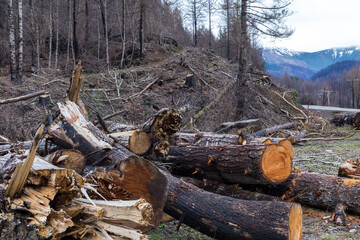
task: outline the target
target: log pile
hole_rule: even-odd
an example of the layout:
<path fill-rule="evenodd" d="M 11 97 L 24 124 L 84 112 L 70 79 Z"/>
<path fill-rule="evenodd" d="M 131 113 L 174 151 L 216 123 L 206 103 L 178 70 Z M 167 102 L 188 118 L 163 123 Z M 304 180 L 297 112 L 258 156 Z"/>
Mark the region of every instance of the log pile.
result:
<path fill-rule="evenodd" d="M 82 81 L 80 63 L 74 71 L 68 97 L 63 101 L 57 103 L 58 113 L 52 121 L 42 126 L 32 142 L 15 145 L 0 145 L 0 225 L 3 229 L 0 233 L 0 239 L 147 239 L 146 233 L 160 223 L 164 212 L 176 219 L 216 239 L 302 239 L 302 209 L 299 203 L 320 208 L 335 209 L 333 222 L 344 224 L 345 209 L 360 215 L 360 205 L 357 200 L 360 190 L 360 180 L 320 174 L 293 171 L 292 161 L 295 156 L 291 140 L 284 138 L 273 138 L 266 135 L 282 128 L 297 126 L 296 122 L 245 136 L 239 131 L 236 135 L 205 132 L 189 133 L 180 132 L 182 116 L 174 109 L 162 109 L 144 124 L 137 126 L 124 125 L 106 126 L 106 133 L 88 120 L 88 112 L 78 96 Z M 108 125 L 100 116 L 99 121 L 103 125 Z M 49 148 L 49 142 L 57 148 Z"/>
<path fill-rule="evenodd" d="M 331 123 L 335 124 L 337 126 L 344 126 L 346 123 L 347 125 L 351 125 L 356 129 L 360 129 L 360 113 L 356 113 L 354 114 L 336 115 L 331 121 Z"/>

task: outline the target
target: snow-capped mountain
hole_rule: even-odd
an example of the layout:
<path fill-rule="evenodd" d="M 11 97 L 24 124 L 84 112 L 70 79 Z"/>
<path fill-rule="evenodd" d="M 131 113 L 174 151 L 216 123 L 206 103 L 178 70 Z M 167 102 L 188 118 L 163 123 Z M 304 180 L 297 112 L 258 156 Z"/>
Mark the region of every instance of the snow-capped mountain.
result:
<path fill-rule="evenodd" d="M 346 48 L 338 48 L 328 49 L 316 52 L 302 52 L 292 51 L 288 49 L 284 48 L 271 48 L 263 49 L 263 57 L 265 61 L 267 70 L 272 74 L 277 75 L 287 72 L 288 75 L 292 76 L 296 76 L 302 78 L 306 80 L 310 79 L 315 73 L 321 70 L 334 63 L 343 61 L 348 60 L 360 60 L 360 47 L 348 47 Z"/>

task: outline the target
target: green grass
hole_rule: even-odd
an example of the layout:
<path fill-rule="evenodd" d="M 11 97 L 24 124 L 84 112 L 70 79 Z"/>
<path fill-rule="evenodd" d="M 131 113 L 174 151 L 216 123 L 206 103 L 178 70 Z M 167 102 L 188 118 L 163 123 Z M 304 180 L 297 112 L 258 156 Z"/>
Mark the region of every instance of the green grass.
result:
<path fill-rule="evenodd" d="M 328 234 L 323 234 L 321 237 L 322 240 L 337 240 L 339 239 L 335 236 L 332 236 Z"/>

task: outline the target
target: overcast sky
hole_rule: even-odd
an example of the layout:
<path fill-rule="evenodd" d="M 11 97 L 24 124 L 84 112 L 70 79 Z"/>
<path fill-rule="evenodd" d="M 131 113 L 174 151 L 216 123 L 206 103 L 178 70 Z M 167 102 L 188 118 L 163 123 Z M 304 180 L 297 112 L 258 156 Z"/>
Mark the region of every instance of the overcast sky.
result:
<path fill-rule="evenodd" d="M 276 46 L 281 47 L 285 47 L 292 50 L 313 52 L 314 51 L 337 47 L 360 46 L 360 0 L 294 0 L 290 7 L 295 13 L 284 21 L 296 31 L 289 39 L 272 41 L 268 40 L 263 40 L 263 47 L 272 47 Z"/>

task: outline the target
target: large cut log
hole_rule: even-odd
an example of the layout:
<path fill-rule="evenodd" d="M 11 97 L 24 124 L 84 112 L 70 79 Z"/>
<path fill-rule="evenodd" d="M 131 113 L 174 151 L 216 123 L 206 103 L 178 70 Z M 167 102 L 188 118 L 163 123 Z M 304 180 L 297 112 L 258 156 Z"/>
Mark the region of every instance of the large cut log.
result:
<path fill-rule="evenodd" d="M 294 156 L 294 151 L 292 146 L 291 141 L 285 138 L 276 138 L 256 137 L 252 137 L 244 139 L 242 135 L 226 134 L 219 134 L 208 132 L 187 133 L 183 133 L 175 133 L 172 138 L 171 145 L 182 146 L 186 146 L 190 145 L 195 146 L 214 146 L 237 145 L 258 145 L 274 143 L 278 143 L 287 149 L 292 159 Z"/>
<path fill-rule="evenodd" d="M 301 172 L 294 172 L 287 181 L 277 185 L 271 186 L 258 186 L 258 188 L 263 190 L 264 193 L 271 195 L 280 196 L 285 200 L 294 201 L 306 205 L 318 208 L 333 210 L 338 203 L 342 203 L 346 206 L 348 211 L 356 214 L 360 214 L 360 203 L 358 200 L 360 193 L 360 180 L 315 173 Z"/>
<path fill-rule="evenodd" d="M 184 147 L 178 146 L 171 146 L 168 156 L 160 159 L 171 167 L 171 171 L 175 174 L 190 176 L 192 175 L 209 179 L 223 181 L 229 183 L 256 184 L 266 184 L 273 183 L 277 184 L 286 180 L 290 175 L 292 167 L 292 159 L 287 149 L 279 144 L 265 144 L 261 145 L 240 145 L 218 146 L 188 146 Z"/>
<path fill-rule="evenodd" d="M 169 182 L 169 190 L 168 199 L 164 211 L 175 218 L 180 219 L 186 224 L 216 239 L 259 239 L 263 240 L 270 239 L 292 239 L 302 239 L 302 210 L 300 205 L 292 203 L 268 201 L 247 201 L 223 196 L 205 191 L 172 176 L 171 174 L 164 172 Z"/>
<path fill-rule="evenodd" d="M 182 180 L 193 185 L 210 192 L 230 197 L 239 199 L 257 201 L 278 201 L 281 199 L 278 197 L 272 196 L 256 192 L 245 190 L 237 184 L 225 184 L 221 182 L 213 180 L 203 179 L 198 179 L 191 177 L 181 177 Z"/>

